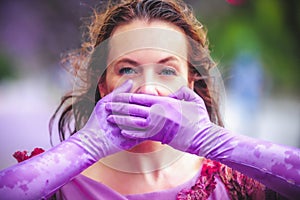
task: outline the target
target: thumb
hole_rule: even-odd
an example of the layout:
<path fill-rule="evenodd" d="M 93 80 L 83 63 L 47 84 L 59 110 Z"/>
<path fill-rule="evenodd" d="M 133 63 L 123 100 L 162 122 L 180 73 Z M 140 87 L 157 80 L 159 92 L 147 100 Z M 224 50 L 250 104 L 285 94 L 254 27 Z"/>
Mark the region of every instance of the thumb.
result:
<path fill-rule="evenodd" d="M 199 95 L 197 94 L 192 90 L 186 86 L 184 86 L 182 87 L 174 93 L 169 95 L 169 97 L 174 98 L 179 100 L 190 101 L 198 103 L 203 102 L 203 101 Z"/>

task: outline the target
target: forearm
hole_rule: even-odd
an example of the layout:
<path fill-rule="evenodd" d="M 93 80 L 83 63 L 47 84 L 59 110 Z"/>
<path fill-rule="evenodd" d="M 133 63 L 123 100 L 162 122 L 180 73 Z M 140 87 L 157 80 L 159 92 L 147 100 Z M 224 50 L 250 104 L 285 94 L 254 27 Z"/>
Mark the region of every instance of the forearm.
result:
<path fill-rule="evenodd" d="M 253 139 L 245 136 L 230 134 L 227 129 L 222 129 L 217 133 L 218 135 L 216 142 L 209 151 L 203 152 L 200 149 L 199 153 L 205 153 L 207 158 L 217 160 L 230 167 L 239 171 L 248 176 L 257 180 L 272 189 L 288 197 L 293 198 L 300 195 L 300 149 L 279 145 L 264 141 Z"/>
<path fill-rule="evenodd" d="M 112 126 L 106 121 L 110 113 L 106 111 L 105 106 L 107 102 L 111 102 L 113 95 L 129 92 L 132 88 L 133 82 L 129 80 L 97 102 L 95 107 L 84 127 L 65 141 L 50 150 L 23 162 L 4 170 L 0 172 L 0 198 L 5 197 L 5 199 L 40 199 L 50 195 L 73 178 L 75 176 L 100 159 L 117 152 L 131 148 L 139 143 L 139 140 L 128 139 L 120 134 L 121 130 L 116 126 Z"/>
<path fill-rule="evenodd" d="M 8 168 L 0 172 L 0 197 L 6 199 L 42 199 L 54 193 L 59 188 L 65 184 L 82 171 L 94 163 L 95 159 L 88 154 L 82 147 L 78 145 L 78 141 L 71 138 L 47 151 L 30 159 Z"/>

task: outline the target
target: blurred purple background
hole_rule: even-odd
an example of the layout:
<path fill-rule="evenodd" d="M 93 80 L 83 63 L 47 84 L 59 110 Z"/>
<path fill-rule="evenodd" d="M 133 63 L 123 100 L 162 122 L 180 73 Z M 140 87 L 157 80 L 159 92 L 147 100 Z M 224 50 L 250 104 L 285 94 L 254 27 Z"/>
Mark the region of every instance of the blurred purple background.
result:
<path fill-rule="evenodd" d="M 2 0 L 0 10 L 0 139 L 1 160 L 0 169 L 16 163 L 12 155 L 16 150 L 26 150 L 31 151 L 34 147 L 50 148 L 50 140 L 48 130 L 48 122 L 59 103 L 62 95 L 72 87 L 68 73 L 58 65 L 61 53 L 79 47 L 82 33 L 82 19 L 88 17 L 92 7 L 96 5 L 101 6 L 101 2 L 94 0 L 64 0 L 40 1 L 36 0 L 14 1 Z M 257 30 L 251 24 L 242 30 L 237 24 L 228 35 L 237 39 L 237 43 L 226 36 L 233 18 L 240 18 L 253 19 L 253 8 L 256 4 L 240 6 L 233 6 L 221 1 L 214 0 L 208 1 L 188 1 L 204 24 L 208 27 L 214 56 L 220 63 L 220 69 L 225 78 L 227 93 L 224 103 L 225 107 L 226 126 L 238 133 L 298 147 L 300 146 L 300 106 L 298 85 L 299 67 L 299 50 L 291 46 L 292 57 L 285 56 L 287 60 L 293 60 L 286 63 L 286 68 L 281 72 L 272 61 L 279 56 L 271 50 L 278 47 L 278 44 L 272 43 L 265 44 L 263 39 L 257 37 L 251 30 Z M 275 0 L 279 6 L 279 10 L 272 11 L 270 23 L 277 20 L 278 16 L 285 15 L 281 13 L 279 3 Z M 299 43 L 292 34 L 285 38 L 289 41 L 283 41 L 286 46 Z M 270 30 L 270 34 L 282 35 L 282 29 L 276 29 L 276 27 Z M 294 26 L 296 34 L 299 31 L 299 18 Z M 54 136 L 54 142 L 58 143 L 58 139 Z M 238 33 L 248 38 L 241 38 Z M 235 44 L 234 48 L 228 44 Z M 280 85 L 280 90 L 275 89 Z M 246 16 L 248 9 L 250 14 Z M 266 25 L 272 27 L 272 23 Z M 248 44 L 246 40 L 251 40 Z M 269 49 L 263 47 L 267 45 Z"/>

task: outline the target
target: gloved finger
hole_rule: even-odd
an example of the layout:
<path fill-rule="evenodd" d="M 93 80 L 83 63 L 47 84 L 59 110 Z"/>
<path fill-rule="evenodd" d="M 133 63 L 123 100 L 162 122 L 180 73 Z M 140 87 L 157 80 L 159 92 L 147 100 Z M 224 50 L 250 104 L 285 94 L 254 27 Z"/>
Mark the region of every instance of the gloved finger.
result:
<path fill-rule="evenodd" d="M 144 140 L 148 140 L 159 141 L 166 145 L 168 143 L 173 139 L 174 135 L 175 134 L 170 134 L 166 132 L 162 132 L 162 128 L 163 128 L 165 124 L 165 120 L 163 120 L 163 122 L 156 125 L 158 126 L 152 126 L 150 125 L 148 129 L 144 130 L 140 129 L 127 129 L 125 128 L 121 130 L 121 133 L 124 137 L 134 139 Z"/>
<path fill-rule="evenodd" d="M 110 103 L 106 103 L 105 107 L 107 111 L 112 112 L 110 113 L 118 114 L 134 116 L 140 117 L 146 119 L 149 115 L 150 108 L 148 107 L 143 106 L 134 104 L 124 103 L 112 102 L 108 102 Z"/>
<path fill-rule="evenodd" d="M 203 104 L 204 103 L 203 99 L 192 90 L 189 88 L 185 86 L 182 87 L 174 93 L 170 94 L 169 97 L 174 98 L 180 100 L 190 101 Z"/>
<path fill-rule="evenodd" d="M 116 115 L 113 114 L 113 115 L 108 116 L 107 119 L 108 122 L 112 123 L 124 128 L 125 127 L 127 127 L 131 129 L 144 129 L 148 127 L 149 126 L 149 122 L 148 118 L 146 119 L 139 117 L 132 116 Z"/>
<path fill-rule="evenodd" d="M 145 131 L 137 130 L 129 130 L 123 129 L 121 132 L 122 135 L 127 138 L 134 139 L 144 139 L 147 138 L 143 135 L 145 135 Z"/>
<path fill-rule="evenodd" d="M 114 96 L 113 99 L 114 102 L 119 102 L 135 104 L 147 106 L 151 106 L 158 103 L 165 102 L 170 98 L 163 96 L 157 96 L 146 94 L 127 93 L 123 93 Z"/>
<path fill-rule="evenodd" d="M 122 135 L 127 138 L 141 140 L 150 140 L 159 141 L 161 140 L 154 137 L 153 136 L 155 135 L 153 131 L 149 131 L 137 130 L 138 129 L 134 130 L 131 130 L 123 129 L 121 132 Z"/>

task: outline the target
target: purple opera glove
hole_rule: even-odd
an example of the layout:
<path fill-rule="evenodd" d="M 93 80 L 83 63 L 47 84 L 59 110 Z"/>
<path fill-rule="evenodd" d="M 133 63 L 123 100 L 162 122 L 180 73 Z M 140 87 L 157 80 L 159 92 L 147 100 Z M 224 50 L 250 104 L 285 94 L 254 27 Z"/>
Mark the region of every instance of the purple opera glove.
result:
<path fill-rule="evenodd" d="M 129 149 L 138 144 L 142 140 L 134 139 L 129 139 L 123 136 L 118 126 L 114 124 L 108 123 L 107 119 L 110 114 L 105 107 L 106 104 L 112 101 L 112 98 L 116 95 L 120 93 L 130 92 L 133 84 L 132 80 L 127 80 L 123 85 L 116 89 L 111 93 L 101 99 L 96 105 L 88 121 L 84 127 L 70 138 L 70 140 L 85 149 L 92 157 L 94 162 L 98 161 L 99 159 L 115 153 L 120 151 Z"/>
<path fill-rule="evenodd" d="M 109 102 L 115 93 L 129 92 L 132 86 L 131 80 L 100 100 L 95 107 L 88 121 L 84 127 L 76 133 L 58 145 L 45 152 L 25 161 L 10 167 L 0 172 L 0 199 L 43 199 L 49 196 L 85 169 L 97 161 L 101 158 L 119 151 L 123 149 L 127 149 L 137 144 L 137 140 L 125 139 L 120 133 L 120 129 L 112 124 L 109 124 L 106 120 L 108 113 L 105 109 L 105 103 Z"/>
<path fill-rule="evenodd" d="M 203 101 L 196 93 L 186 87 L 184 87 L 168 97 L 155 96 L 143 94 L 120 94 L 115 96 L 112 103 L 106 104 L 106 108 L 113 113 L 108 119 L 111 122 L 119 125 L 122 129 L 122 133 L 128 137 L 133 138 L 146 138 L 168 144 L 176 149 L 219 161 L 240 172 L 259 181 L 268 187 L 292 199 L 300 196 L 300 149 L 279 145 L 234 134 L 229 131 L 210 122 L 208 114 Z"/>
<path fill-rule="evenodd" d="M 205 106 L 203 101 L 200 97 L 187 87 L 183 87 L 177 92 L 168 97 L 162 96 L 156 96 L 144 94 L 134 94 L 126 93 L 115 95 L 112 102 L 106 104 L 106 109 L 112 113 L 107 119 L 109 122 L 117 124 L 122 130 L 122 134 L 129 138 L 139 138 L 155 140 L 171 146 L 179 150 L 199 155 L 199 150 L 198 146 L 194 146 L 194 141 L 198 140 L 201 135 L 201 155 L 205 156 L 208 155 L 211 148 L 210 146 L 214 146 L 218 142 L 214 139 L 218 139 L 215 135 L 208 137 L 208 134 L 200 134 L 211 130 L 215 125 L 211 123 Z"/>

